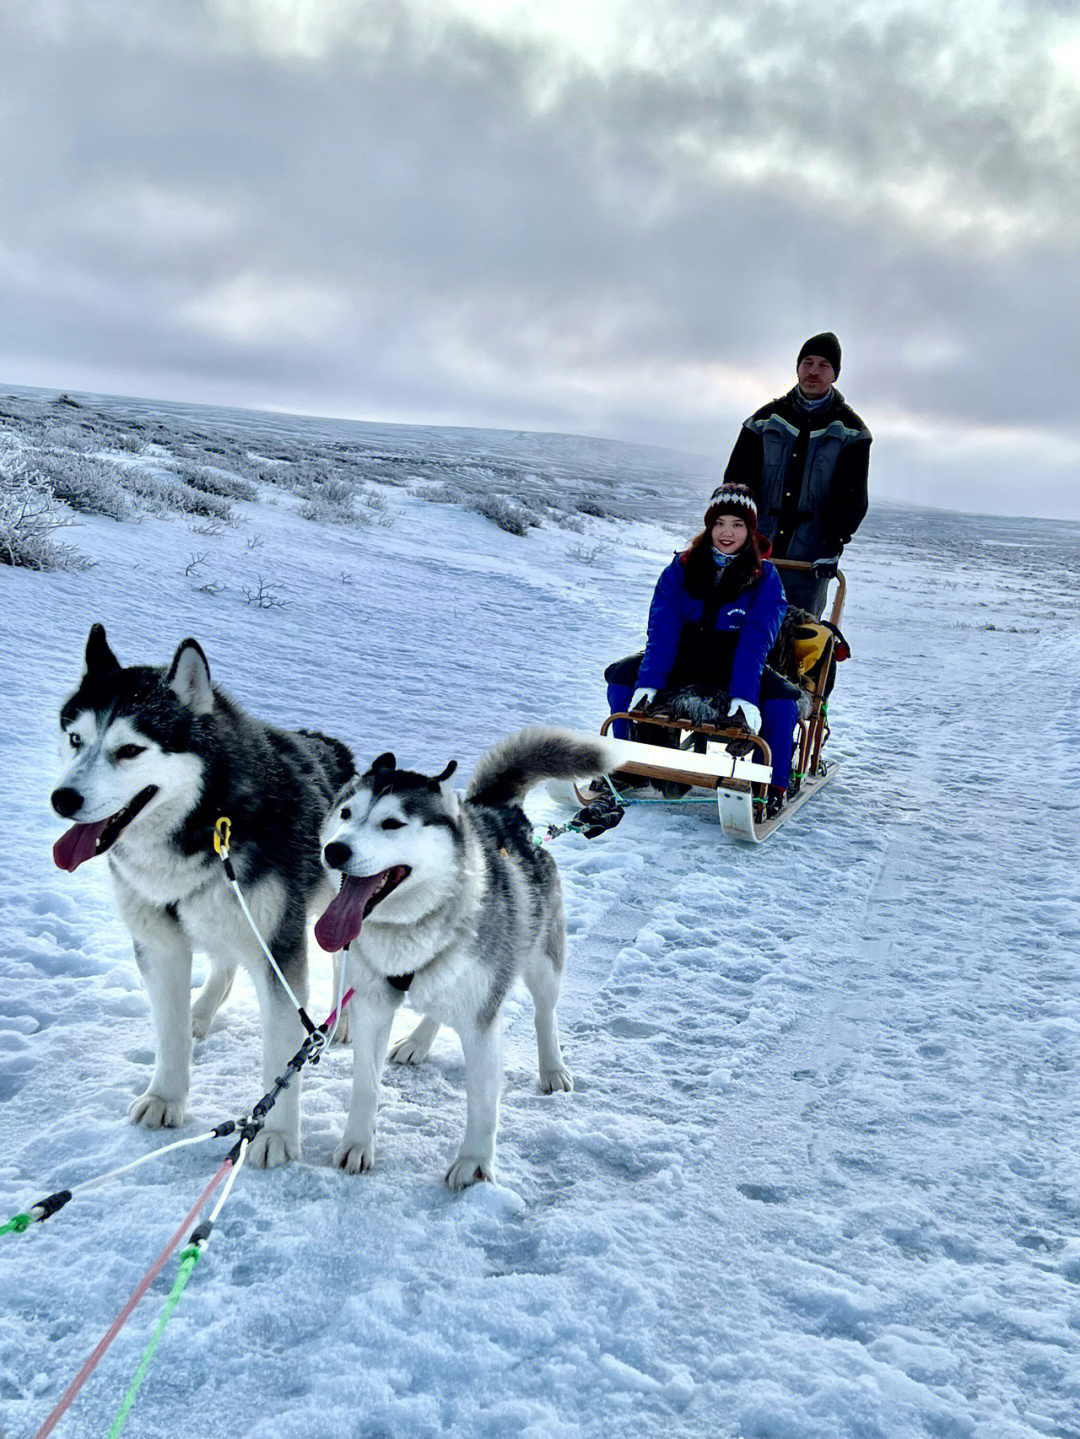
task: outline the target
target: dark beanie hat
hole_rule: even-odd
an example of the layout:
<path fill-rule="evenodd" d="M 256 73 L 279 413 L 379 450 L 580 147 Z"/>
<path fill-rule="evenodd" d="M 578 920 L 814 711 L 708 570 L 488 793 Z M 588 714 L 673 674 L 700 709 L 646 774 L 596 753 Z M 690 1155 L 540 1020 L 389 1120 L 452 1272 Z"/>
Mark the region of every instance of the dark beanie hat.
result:
<path fill-rule="evenodd" d="M 807 355 L 816 355 L 827 360 L 832 367 L 835 376 L 839 377 L 841 360 L 841 347 L 836 335 L 831 332 L 824 332 L 810 337 L 802 346 L 797 357 L 797 367 Z"/>
<path fill-rule="evenodd" d="M 752 533 L 757 530 L 757 508 L 752 494 L 748 488 L 743 485 L 725 482 L 716 488 L 711 495 L 705 514 L 705 528 L 710 530 L 720 515 L 729 514 L 737 516 L 743 519 Z"/>

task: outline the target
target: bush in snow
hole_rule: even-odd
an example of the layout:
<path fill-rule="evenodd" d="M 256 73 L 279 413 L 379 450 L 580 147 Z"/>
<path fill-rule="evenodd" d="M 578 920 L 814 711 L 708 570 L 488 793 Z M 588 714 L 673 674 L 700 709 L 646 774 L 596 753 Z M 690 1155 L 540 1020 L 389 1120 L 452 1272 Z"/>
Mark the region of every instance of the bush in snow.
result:
<path fill-rule="evenodd" d="M 469 509 L 489 519 L 505 532 L 518 536 L 524 536 L 529 528 L 539 526 L 539 520 L 532 512 L 514 504 L 501 495 L 481 495 L 474 496 L 468 506 Z"/>
<path fill-rule="evenodd" d="M 175 500 L 176 480 L 159 470 L 140 465 L 128 467 L 126 479 L 127 492 L 138 500 L 140 508 L 152 514 L 160 516 L 176 508 Z"/>
<path fill-rule="evenodd" d="M 101 427 L 89 416 L 82 417 L 65 413 L 59 415 L 47 414 L 42 417 L 41 439 L 46 446 L 83 453 L 101 448 L 102 442 Z"/>
<path fill-rule="evenodd" d="M 131 430 L 130 432 L 121 432 L 111 438 L 111 442 L 116 448 L 129 453 L 140 453 L 143 449 L 145 443 L 141 436 Z"/>
<path fill-rule="evenodd" d="M 577 511 L 587 516 L 597 518 L 619 518 L 604 498 L 594 493 L 584 493 L 573 502 Z"/>
<path fill-rule="evenodd" d="M 0 477 L 0 562 L 11 566 L 40 571 L 53 570 L 79 570 L 89 568 L 92 563 L 70 546 L 58 543 L 52 538 L 55 532 L 69 523 L 69 518 L 58 507 L 46 477 L 31 469 L 15 476 L 7 473 Z"/>
<path fill-rule="evenodd" d="M 125 498 L 126 478 L 124 471 L 114 463 L 96 456 L 71 452 L 65 454 L 47 450 L 34 456 L 36 469 L 47 481 L 55 498 L 81 513 L 98 514 L 117 520 L 123 519 L 129 512 Z"/>
<path fill-rule="evenodd" d="M 351 503 L 351 494 L 343 504 L 319 495 L 305 501 L 299 511 L 300 517 L 306 520 L 358 527 L 364 527 L 373 523 L 370 515 L 353 509 Z"/>
<path fill-rule="evenodd" d="M 193 490 L 231 500 L 254 501 L 257 497 L 257 489 L 251 482 L 236 475 L 229 474 L 185 461 L 181 461 L 172 466 L 180 480 Z"/>

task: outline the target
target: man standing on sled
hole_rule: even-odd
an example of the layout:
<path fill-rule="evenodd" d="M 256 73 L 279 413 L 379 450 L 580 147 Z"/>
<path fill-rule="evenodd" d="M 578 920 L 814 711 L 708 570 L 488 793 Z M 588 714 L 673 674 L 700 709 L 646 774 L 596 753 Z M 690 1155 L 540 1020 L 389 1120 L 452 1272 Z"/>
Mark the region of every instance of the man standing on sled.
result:
<path fill-rule="evenodd" d="M 808 338 L 798 353 L 796 387 L 762 407 L 744 422 L 724 474 L 724 484 L 746 485 L 757 503 L 759 532 L 772 544 L 772 558 L 813 562 L 815 571 L 781 571 L 787 601 L 820 617 L 825 604 L 829 578 L 834 577 L 841 552 L 868 511 L 868 470 L 872 436 L 861 418 L 849 407 L 834 384 L 840 370 L 841 348 L 836 336 L 828 331 Z"/>

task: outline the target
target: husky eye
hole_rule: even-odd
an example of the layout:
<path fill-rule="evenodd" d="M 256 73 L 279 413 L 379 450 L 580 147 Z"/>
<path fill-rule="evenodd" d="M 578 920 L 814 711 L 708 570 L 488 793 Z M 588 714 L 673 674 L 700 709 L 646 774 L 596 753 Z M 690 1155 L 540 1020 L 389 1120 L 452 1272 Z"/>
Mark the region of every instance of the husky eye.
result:
<path fill-rule="evenodd" d="M 68 737 L 70 745 L 73 750 L 77 750 L 81 748 L 83 744 L 81 737 L 76 732 L 68 732 Z"/>
<path fill-rule="evenodd" d="M 114 754 L 114 758 L 119 761 L 133 759 L 145 751 L 146 747 L 134 744 L 127 744 L 118 748 Z"/>
<path fill-rule="evenodd" d="M 351 817 L 351 809 L 346 807 L 340 811 L 339 818 L 343 821 L 348 821 Z"/>
<path fill-rule="evenodd" d="M 404 821 L 393 818 L 387 818 L 382 822 L 380 827 L 384 830 L 390 830 L 405 827 Z"/>

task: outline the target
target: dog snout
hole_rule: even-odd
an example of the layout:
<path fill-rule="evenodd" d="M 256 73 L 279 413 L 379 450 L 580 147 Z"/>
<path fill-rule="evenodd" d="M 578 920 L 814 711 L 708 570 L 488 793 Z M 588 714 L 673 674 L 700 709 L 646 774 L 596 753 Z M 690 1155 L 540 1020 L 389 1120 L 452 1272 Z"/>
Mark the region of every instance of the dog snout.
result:
<path fill-rule="evenodd" d="M 52 792 L 51 803 L 54 810 L 60 817 L 67 819 L 74 818 L 83 805 L 83 796 L 77 791 L 69 787 L 61 787 Z"/>
<path fill-rule="evenodd" d="M 333 841 L 325 846 L 323 853 L 324 859 L 327 866 L 334 869 L 342 869 L 351 857 L 352 851 L 348 845 L 340 841 Z"/>

